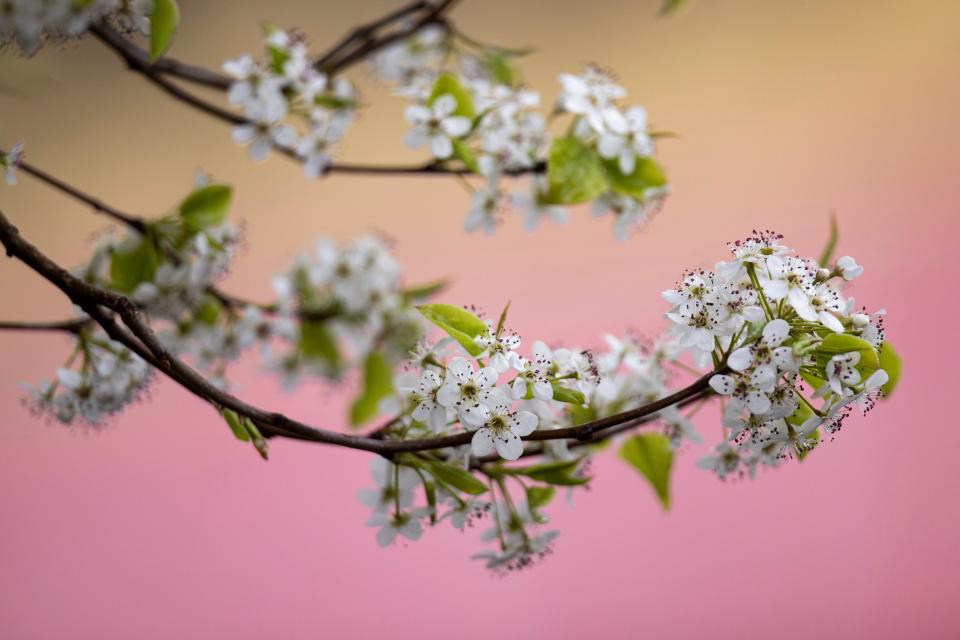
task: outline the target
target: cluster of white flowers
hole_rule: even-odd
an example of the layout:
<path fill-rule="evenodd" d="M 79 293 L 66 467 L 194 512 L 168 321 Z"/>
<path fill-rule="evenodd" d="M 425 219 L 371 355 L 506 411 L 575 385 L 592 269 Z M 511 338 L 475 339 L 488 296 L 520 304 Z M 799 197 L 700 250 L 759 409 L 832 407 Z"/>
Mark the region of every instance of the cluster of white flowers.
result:
<path fill-rule="evenodd" d="M 842 284 L 859 276 L 863 270 L 849 255 L 841 258 L 832 266 L 821 266 L 811 259 L 797 257 L 781 242 L 782 236 L 771 232 L 756 232 L 748 238 L 731 244 L 732 260 L 718 263 L 713 271 L 689 271 L 676 288 L 664 292 L 663 298 L 675 306 L 668 314 L 677 346 L 690 351 L 697 366 L 724 361 L 731 372 L 712 376 L 709 386 L 724 398 L 723 425 L 729 436 L 701 466 L 713 469 L 722 477 L 740 469 L 752 473 L 757 465 L 776 466 L 781 460 L 803 454 L 819 442 L 818 428 L 832 433 L 839 429 L 853 402 L 869 408 L 890 376 L 880 365 L 878 353 L 883 341 L 882 314 L 853 313 L 854 301 L 842 295 Z M 810 399 L 803 394 L 804 384 L 814 389 Z M 820 408 L 812 403 L 822 398 Z"/>
<path fill-rule="evenodd" d="M 524 229 L 533 230 L 543 218 L 555 222 L 566 221 L 565 202 L 552 192 L 546 176 L 534 177 L 528 190 L 509 193 L 503 187 L 503 177 L 519 173 L 542 171 L 551 141 L 545 117 L 536 111 L 541 102 L 539 93 L 519 85 L 504 50 L 490 47 L 475 54 L 458 49 L 455 36 L 438 27 L 420 31 L 374 56 L 372 61 L 383 80 L 395 84 L 397 93 L 414 101 L 406 110 L 406 118 L 412 127 L 404 140 L 412 149 L 427 145 L 436 162 L 458 161 L 486 182 L 475 190 L 464 228 L 494 233 L 505 202 L 521 211 Z M 555 105 L 554 115 L 566 113 L 575 117 L 570 130 L 599 161 L 608 160 L 614 164 L 604 171 L 619 173 L 607 191 L 596 193 L 594 209 L 597 214 L 614 213 L 616 237 L 626 238 L 630 230 L 643 225 L 661 204 L 667 189 L 658 168 L 650 173 L 654 145 L 643 106 L 621 109 L 616 102 L 627 94 L 608 74 L 591 65 L 582 75 L 562 74 L 559 79 L 563 90 Z M 451 71 L 451 57 L 459 62 L 458 71 Z"/>
<path fill-rule="evenodd" d="M 76 350 L 65 366 L 57 370 L 55 381 L 42 383 L 38 389 L 32 392 L 32 403 L 38 411 L 47 413 L 65 424 L 72 424 L 76 419 L 93 426 L 99 425 L 104 417 L 121 411 L 129 404 L 137 399 L 149 384 L 152 372 L 148 364 L 138 356 L 116 342 L 83 331 L 79 334 Z M 71 368 L 78 359 L 80 365 L 76 368 Z"/>
<path fill-rule="evenodd" d="M 332 79 L 315 69 L 310 60 L 304 38 L 298 33 L 267 25 L 265 31 L 266 61 L 257 61 L 247 54 L 225 62 L 223 68 L 234 80 L 228 92 L 228 100 L 242 109 L 249 123 L 235 126 L 232 133 L 235 142 L 248 145 L 250 158 L 261 162 L 275 146 L 294 152 L 302 160 L 305 176 L 318 178 L 332 162 L 333 147 L 343 136 L 353 119 L 357 98 L 353 85 L 344 78 Z"/>
<path fill-rule="evenodd" d="M 153 10 L 153 0 L 88 0 L 80 2 L 73 0 L 8 0 L 0 4 L 0 47 L 15 42 L 23 54 L 32 55 L 46 39 L 57 41 L 76 38 L 84 34 L 93 23 L 105 18 L 112 18 L 122 28 L 148 33 L 150 25 L 150 16 Z"/>

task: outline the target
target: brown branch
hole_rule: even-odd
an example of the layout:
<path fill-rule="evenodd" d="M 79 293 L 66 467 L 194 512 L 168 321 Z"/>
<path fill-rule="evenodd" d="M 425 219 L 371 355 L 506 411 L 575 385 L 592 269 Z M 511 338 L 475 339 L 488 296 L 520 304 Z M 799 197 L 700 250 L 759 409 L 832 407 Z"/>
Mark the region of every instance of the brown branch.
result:
<path fill-rule="evenodd" d="M 75 334 L 79 334 L 81 330 L 93 321 L 89 318 L 77 318 L 69 320 L 45 322 L 38 322 L 0 321 L 0 330 L 9 331 L 57 332 L 65 332 Z"/>
<path fill-rule="evenodd" d="M 331 74 L 340 72 L 371 54 L 393 43 L 411 36 L 428 25 L 444 23 L 443 14 L 451 8 L 457 0 L 439 0 L 435 2 L 415 2 L 385 17 L 355 29 L 347 38 L 318 60 L 315 66 L 318 70 Z M 416 12 L 422 12 L 421 17 L 414 19 L 409 26 L 377 36 L 376 32 Z"/>
<path fill-rule="evenodd" d="M 140 74 L 172 97 L 208 115 L 231 125 L 248 125 L 252 123 L 241 115 L 205 100 L 180 87 L 165 77 L 164 70 L 174 66 L 169 62 L 160 65 L 160 60 L 151 64 L 145 51 L 106 24 L 102 23 L 91 28 L 91 33 L 120 56 L 130 69 Z M 435 161 L 418 165 L 377 165 L 334 163 L 327 168 L 325 173 L 363 174 L 370 175 L 467 175 L 472 173 L 469 169 L 446 166 Z M 408 36 L 427 25 L 439 20 L 442 13 L 452 5 L 455 0 L 443 0 L 435 5 L 428 3 L 415 3 L 419 9 L 406 8 L 395 13 L 402 17 L 414 11 L 426 11 L 425 15 L 419 19 L 410 27 L 390 36 L 372 40 L 360 57 L 401 38 Z M 545 172 L 546 164 L 541 161 L 533 167 L 505 172 L 505 175 L 513 176 Z M 274 150 L 299 164 L 301 160 L 294 150 L 274 144 Z M 348 59 L 340 60 L 333 63 L 335 70 L 341 70 L 358 59 L 352 56 Z M 383 19 L 385 25 L 400 18 Z M 225 89 L 230 86 L 228 81 L 223 85 L 214 88 Z"/>
<path fill-rule="evenodd" d="M 474 435 L 470 432 L 413 440 L 389 440 L 351 435 L 314 427 L 281 414 L 254 406 L 218 388 L 166 349 L 143 319 L 137 306 L 126 297 L 97 288 L 74 276 L 51 260 L 36 247 L 24 239 L 0 211 L 0 241 L 6 249 L 7 255 L 18 259 L 56 286 L 103 327 L 111 337 L 134 351 L 162 373 L 198 397 L 218 407 L 228 408 L 252 420 L 267 435 L 273 435 L 369 451 L 389 457 L 397 453 L 433 450 L 468 444 Z M 662 399 L 628 411 L 573 427 L 532 433 L 522 439 L 529 441 L 571 438 L 588 442 L 604 431 L 649 415 L 701 393 L 708 388 L 711 373 L 700 378 L 692 384 Z M 106 308 L 120 318 L 125 328 L 119 327 L 113 317 L 101 309 Z"/>

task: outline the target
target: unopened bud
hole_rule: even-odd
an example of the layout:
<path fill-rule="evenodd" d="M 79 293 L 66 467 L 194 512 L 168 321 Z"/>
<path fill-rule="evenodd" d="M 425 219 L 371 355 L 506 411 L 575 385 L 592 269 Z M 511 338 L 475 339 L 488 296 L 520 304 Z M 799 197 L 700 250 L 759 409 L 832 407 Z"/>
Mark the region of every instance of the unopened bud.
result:
<path fill-rule="evenodd" d="M 851 316 L 851 320 L 856 327 L 862 328 L 866 326 L 870 323 L 870 319 L 868 315 L 861 313 L 856 313 Z"/>

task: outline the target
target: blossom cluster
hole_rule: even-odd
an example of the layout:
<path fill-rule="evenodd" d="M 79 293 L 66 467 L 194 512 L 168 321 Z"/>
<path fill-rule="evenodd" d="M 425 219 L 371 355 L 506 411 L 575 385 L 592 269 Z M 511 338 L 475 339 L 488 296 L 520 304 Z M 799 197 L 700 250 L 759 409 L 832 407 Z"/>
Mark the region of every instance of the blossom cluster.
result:
<path fill-rule="evenodd" d="M 59 368 L 53 381 L 42 383 L 38 389 L 31 390 L 31 403 L 36 410 L 46 412 L 67 425 L 78 419 L 92 425 L 99 424 L 103 417 L 120 412 L 129 404 L 138 399 L 147 387 L 153 372 L 145 361 L 122 345 L 85 330 L 79 333 L 76 348 L 64 367 Z"/>
<path fill-rule="evenodd" d="M 150 28 L 150 18 L 154 4 L 153 0 L 88 0 L 80 3 L 75 0 L 9 0 L 0 7 L 0 48 L 15 42 L 23 54 L 32 56 L 45 40 L 61 41 L 80 37 L 96 22 L 105 18 L 111 18 L 122 28 L 147 34 Z"/>
<path fill-rule="evenodd" d="M 331 78 L 313 67 L 304 38 L 301 34 L 266 25 L 264 40 L 266 60 L 258 61 L 247 53 L 224 63 L 223 68 L 234 80 L 228 91 L 228 100 L 242 109 L 248 122 L 234 127 L 232 134 L 235 142 L 248 145 L 250 158 L 261 162 L 275 146 L 294 153 L 301 161 L 305 175 L 311 178 L 318 178 L 331 163 L 335 145 L 342 138 L 353 118 L 358 98 L 353 85 L 343 77 Z"/>
<path fill-rule="evenodd" d="M 728 438 L 701 464 L 716 471 L 722 477 L 734 472 L 753 473 L 758 465 L 775 466 L 785 459 L 803 455 L 819 442 L 818 429 L 835 434 L 854 403 L 870 409 L 890 377 L 880 361 L 884 352 L 883 311 L 872 314 L 855 309 L 854 299 L 843 296 L 843 285 L 859 276 L 863 270 L 851 256 L 844 256 L 833 264 L 820 265 L 814 259 L 797 257 L 774 232 L 755 232 L 750 238 L 731 244 L 732 260 L 718 263 L 713 271 L 698 270 L 687 273 L 675 289 L 665 291 L 662 297 L 674 306 L 667 315 L 678 346 L 690 351 L 696 364 L 725 363 L 729 372 L 715 374 L 710 380 L 711 388 L 724 399 L 722 422 Z"/>
<path fill-rule="evenodd" d="M 666 193 L 665 180 L 651 159 L 655 150 L 644 107 L 619 105 L 627 91 L 616 83 L 610 73 L 591 65 L 581 74 L 560 74 L 561 91 L 549 118 L 567 114 L 574 118 L 568 129 L 582 145 L 580 161 L 603 166 L 597 186 L 577 199 L 561 192 L 563 184 L 558 181 L 560 159 L 553 154 L 547 118 L 535 110 L 541 104 L 540 94 L 521 85 L 510 63 L 511 52 L 486 45 L 471 51 L 459 46 L 456 36 L 439 27 L 425 28 L 375 55 L 372 62 L 383 79 L 396 85 L 396 92 L 412 101 L 404 113 L 411 127 L 404 140 L 410 148 L 427 146 L 436 163 L 458 162 L 484 179 L 484 184 L 475 190 L 464 227 L 469 231 L 480 229 L 493 234 L 505 203 L 521 210 L 524 228 L 532 231 L 542 219 L 562 222 L 568 217 L 562 205 L 593 199 L 595 214 L 614 213 L 616 236 L 624 239 L 631 229 L 642 226 L 659 207 Z M 534 174 L 528 190 L 507 193 L 502 178 L 522 173 Z M 450 71 L 452 56 L 460 62 L 455 73 Z M 551 175 L 550 162 L 558 171 Z"/>

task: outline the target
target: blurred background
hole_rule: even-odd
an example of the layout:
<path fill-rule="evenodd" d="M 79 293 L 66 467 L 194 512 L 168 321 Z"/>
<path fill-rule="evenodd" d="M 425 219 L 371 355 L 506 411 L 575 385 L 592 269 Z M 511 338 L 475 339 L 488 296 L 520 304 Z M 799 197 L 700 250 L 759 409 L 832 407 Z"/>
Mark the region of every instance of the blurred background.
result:
<path fill-rule="evenodd" d="M 166 381 L 101 433 L 46 424 L 24 408 L 18 383 L 47 379 L 68 354 L 65 337 L 0 333 L 0 635 L 6 638 L 327 637 L 620 637 L 949 638 L 958 633 L 959 434 L 952 407 L 957 303 L 957 150 L 960 146 L 960 3 L 944 0 L 770 1 L 699 0 L 671 18 L 657 19 L 659 2 L 463 0 L 452 16 L 462 30 L 481 40 L 537 48 L 520 66 L 526 81 L 550 103 L 558 91 L 556 75 L 594 61 L 616 70 L 632 101 L 647 106 L 654 127 L 679 133 L 658 148 L 674 189 L 664 209 L 646 230 L 624 243 L 614 240 L 609 223 L 575 207 L 569 224 L 526 236 L 512 217 L 493 238 L 464 235 L 461 222 L 469 204 L 462 187 L 449 178 L 332 177 L 313 183 L 279 156 L 255 167 L 221 124 L 159 93 L 94 40 L 43 49 L 34 59 L 0 56 L 0 147 L 26 141 L 29 161 L 129 212 L 160 215 L 180 200 L 199 167 L 237 186 L 234 215 L 245 224 L 247 244 L 223 288 L 256 299 L 268 298 L 270 277 L 322 233 L 342 240 L 375 230 L 393 237 L 409 283 L 452 277 L 444 302 L 476 304 L 494 313 L 511 299 L 511 324 L 525 337 L 595 347 L 605 332 L 659 331 L 665 306 L 658 296 L 688 267 L 709 266 L 725 255 L 725 243 L 758 228 L 776 228 L 801 254 L 818 255 L 833 210 L 841 227 L 840 254 L 852 254 L 867 270 L 852 290 L 859 304 L 889 310 L 887 332 L 906 362 L 897 395 L 805 460 L 748 481 L 723 483 L 694 467 L 701 450 L 684 451 L 676 462 L 673 509 L 664 515 L 644 481 L 609 452 L 597 457 L 592 491 L 579 493 L 572 508 L 558 499 L 549 512 L 562 532 L 552 558 L 534 570 L 496 580 L 468 556 L 480 549 L 477 530 L 430 529 L 417 544 L 379 550 L 354 492 L 369 482 L 366 454 L 291 442 L 273 442 L 269 464 L 232 438 L 210 407 Z M 238 53 L 260 51 L 260 20 L 300 27 L 318 52 L 356 24 L 396 8 L 400 1 L 184 2 L 182 27 L 170 55 L 214 68 Z M 24 176 L 15 189 L 0 185 L 0 205 L 25 234 L 62 264 L 82 263 L 104 220 Z M 399 162 L 423 158 L 403 148 L 402 99 L 390 96 L 365 67 L 352 72 L 368 105 L 342 145 L 341 160 Z M 241 395 L 326 426 L 342 424 L 342 393 L 310 384 L 289 396 L 251 359 L 234 368 Z M 64 297 L 15 261 L 0 261 L 0 319 L 47 320 L 70 313 Z M 720 427 L 706 415 L 697 426 L 712 441 Z M 537 265 L 517 279 L 518 264 Z"/>

